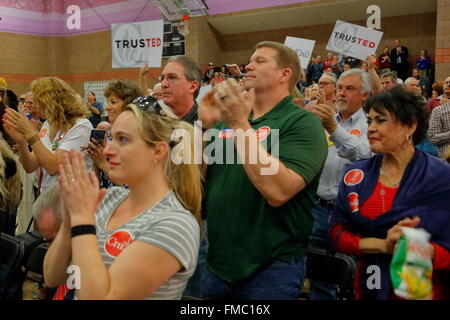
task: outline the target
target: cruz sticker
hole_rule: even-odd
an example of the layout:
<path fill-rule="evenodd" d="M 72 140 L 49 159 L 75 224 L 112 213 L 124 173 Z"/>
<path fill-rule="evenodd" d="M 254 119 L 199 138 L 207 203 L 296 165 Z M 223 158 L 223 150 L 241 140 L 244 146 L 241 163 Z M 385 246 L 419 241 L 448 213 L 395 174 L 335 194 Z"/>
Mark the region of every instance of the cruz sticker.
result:
<path fill-rule="evenodd" d="M 269 135 L 271 131 L 270 127 L 266 126 L 263 126 L 256 131 L 256 135 L 258 139 L 258 141 L 261 141 L 267 138 Z"/>
<path fill-rule="evenodd" d="M 131 234 L 127 231 L 123 230 L 120 230 L 109 236 L 105 242 L 104 247 L 105 250 L 110 256 L 115 257 L 119 256 L 120 253 L 130 245 L 133 241 Z"/>
<path fill-rule="evenodd" d="M 349 133 L 351 135 L 353 135 L 359 138 L 361 135 L 361 131 L 358 129 L 352 129 L 354 130 L 350 130 Z"/>
<path fill-rule="evenodd" d="M 352 192 L 350 193 L 349 193 L 347 197 L 348 197 L 349 206 L 352 213 L 353 213 L 359 210 L 359 197 L 358 193 Z"/>
<path fill-rule="evenodd" d="M 358 169 L 354 169 L 350 171 L 344 176 L 344 183 L 348 186 L 353 186 L 358 184 L 362 181 L 364 177 L 364 173 L 362 170 Z"/>
<path fill-rule="evenodd" d="M 234 135 L 234 130 L 232 129 L 226 128 L 222 130 L 219 133 L 219 138 L 221 139 L 225 139 L 232 138 Z"/>

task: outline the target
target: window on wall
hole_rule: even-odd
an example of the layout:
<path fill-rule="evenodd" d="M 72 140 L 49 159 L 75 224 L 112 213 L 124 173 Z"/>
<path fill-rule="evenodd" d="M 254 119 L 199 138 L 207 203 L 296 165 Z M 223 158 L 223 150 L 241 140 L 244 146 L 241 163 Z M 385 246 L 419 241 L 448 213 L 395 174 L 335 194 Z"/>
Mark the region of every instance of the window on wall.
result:
<path fill-rule="evenodd" d="M 176 23 L 164 23 L 164 36 L 163 53 L 163 57 L 168 57 L 176 55 L 185 55 L 185 37 L 178 32 L 176 25 Z"/>
<path fill-rule="evenodd" d="M 94 92 L 96 96 L 96 101 L 102 104 L 104 108 L 103 107 L 104 110 L 103 115 L 107 115 L 105 109 L 107 102 L 104 93 L 105 90 L 108 85 L 109 81 L 88 81 L 84 82 L 84 94 L 83 98 L 87 101 L 87 96 L 89 92 Z"/>

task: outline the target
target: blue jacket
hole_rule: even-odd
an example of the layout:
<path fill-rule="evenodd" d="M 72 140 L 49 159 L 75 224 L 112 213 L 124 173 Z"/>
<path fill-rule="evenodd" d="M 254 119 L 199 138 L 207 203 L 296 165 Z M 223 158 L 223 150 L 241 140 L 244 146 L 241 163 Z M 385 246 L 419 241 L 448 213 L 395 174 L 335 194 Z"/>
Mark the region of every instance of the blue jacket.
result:
<path fill-rule="evenodd" d="M 344 224 L 351 232 L 357 233 L 364 237 L 373 237 L 385 239 L 388 230 L 405 217 L 412 217 L 417 216 L 421 218 L 421 222 L 418 227 L 423 228 L 431 234 L 430 242 L 435 242 L 450 251 L 450 165 L 422 151 L 416 150 L 415 154 L 406 168 L 400 185 L 392 205 L 392 209 L 374 219 L 369 219 L 359 214 L 360 204 L 364 203 L 372 194 L 378 180 L 381 163 L 383 156 L 378 154 L 369 159 L 356 162 L 349 167 L 348 172 L 352 170 L 359 170 L 356 176 L 361 178 L 344 182 L 346 176 L 340 185 L 338 197 L 332 221 L 332 226 L 338 223 Z M 365 266 L 376 265 L 380 267 L 381 273 L 381 289 L 368 289 L 366 285 L 367 279 L 371 274 L 366 272 L 366 268 L 362 267 L 360 288 L 364 299 L 388 299 L 391 288 L 389 266 L 393 255 L 381 254 L 364 254 L 363 259 Z M 348 195 L 353 192 L 359 194 L 359 203 L 356 209 L 354 202 L 351 210 Z"/>

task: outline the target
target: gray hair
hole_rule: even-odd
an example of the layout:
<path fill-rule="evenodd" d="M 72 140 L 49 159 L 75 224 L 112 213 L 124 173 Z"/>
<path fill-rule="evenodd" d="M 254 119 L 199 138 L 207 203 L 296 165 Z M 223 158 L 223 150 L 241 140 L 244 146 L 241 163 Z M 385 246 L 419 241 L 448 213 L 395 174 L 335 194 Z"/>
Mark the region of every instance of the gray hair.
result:
<path fill-rule="evenodd" d="M 385 72 L 380 75 L 380 78 L 384 78 L 387 77 L 391 78 L 391 79 L 395 84 L 397 81 L 397 77 L 396 73 L 392 72 Z"/>
<path fill-rule="evenodd" d="M 408 85 L 411 81 L 419 81 L 414 77 L 408 77 L 404 82 L 403 86 L 404 85 Z"/>
<path fill-rule="evenodd" d="M 33 217 L 36 222 L 40 220 L 43 213 L 47 210 L 51 211 L 54 215 L 57 220 L 61 222 L 61 214 L 62 206 L 60 198 L 60 192 L 59 185 L 55 184 L 44 191 L 38 198 L 35 202 L 33 206 Z"/>
<path fill-rule="evenodd" d="M 329 72 L 323 72 L 323 73 L 321 77 L 325 76 L 326 77 L 330 79 L 334 84 L 337 84 L 338 80 L 337 76 L 336 75 L 336 74 Z"/>
<path fill-rule="evenodd" d="M 362 93 L 370 93 L 372 90 L 372 85 L 371 80 L 369 74 L 365 71 L 361 69 L 357 68 L 354 68 L 343 72 L 339 78 L 338 83 L 344 78 L 351 75 L 359 75 L 360 79 L 360 84 L 362 88 Z"/>
<path fill-rule="evenodd" d="M 177 55 L 179 56 L 174 56 L 170 58 L 169 57 L 168 63 L 173 62 L 175 62 L 181 64 L 184 68 L 184 74 L 188 81 L 197 81 L 199 85 L 195 93 L 194 94 L 194 99 L 196 99 L 199 93 L 201 85 L 202 79 L 202 73 L 200 68 L 197 62 L 193 59 L 187 56 L 183 56 Z"/>

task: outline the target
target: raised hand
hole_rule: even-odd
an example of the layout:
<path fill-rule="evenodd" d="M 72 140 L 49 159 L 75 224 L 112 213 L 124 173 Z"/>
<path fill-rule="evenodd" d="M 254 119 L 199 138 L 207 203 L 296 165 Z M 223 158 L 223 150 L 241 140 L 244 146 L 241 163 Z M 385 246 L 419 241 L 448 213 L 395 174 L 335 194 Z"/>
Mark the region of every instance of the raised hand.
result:
<path fill-rule="evenodd" d="M 421 221 L 419 217 L 415 217 L 411 219 L 411 218 L 407 217 L 398 222 L 395 226 L 388 230 L 386 241 L 387 241 L 387 253 L 393 253 L 394 248 L 396 243 L 400 238 L 403 233 L 402 229 L 400 228 L 405 227 L 416 228 L 420 223 Z"/>
<path fill-rule="evenodd" d="M 61 192 L 66 211 L 70 219 L 70 223 L 72 227 L 77 225 L 88 224 L 95 224 L 94 214 L 100 202 L 106 193 L 105 189 L 100 190 L 98 178 L 94 172 L 88 173 L 84 159 L 82 154 L 73 149 L 71 153 L 63 155 L 63 162 L 59 167 L 59 175 L 58 182 L 61 188 Z"/>
<path fill-rule="evenodd" d="M 36 134 L 38 133 L 36 129 L 25 116 L 20 114 L 15 110 L 10 108 L 6 108 L 5 113 L 2 119 L 6 132 L 10 135 L 13 140 L 18 143 L 24 143 Z"/>

